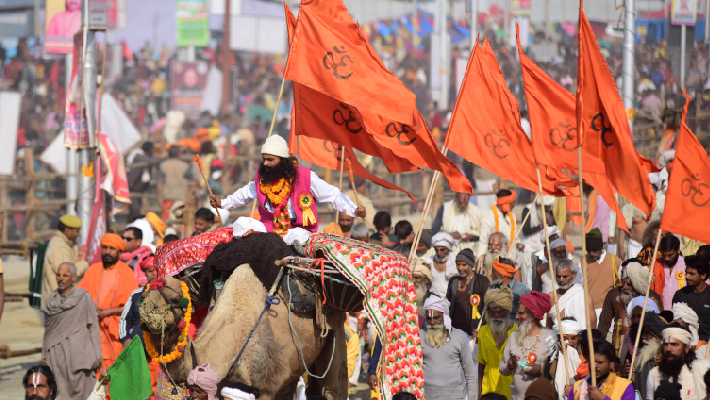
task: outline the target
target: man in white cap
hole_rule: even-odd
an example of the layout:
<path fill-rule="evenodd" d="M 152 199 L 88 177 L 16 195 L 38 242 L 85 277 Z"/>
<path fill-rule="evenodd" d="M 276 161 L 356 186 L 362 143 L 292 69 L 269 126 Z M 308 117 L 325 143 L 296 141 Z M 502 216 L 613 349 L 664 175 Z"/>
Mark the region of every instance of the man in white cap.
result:
<path fill-rule="evenodd" d="M 347 213 L 351 217 L 366 217 L 365 207 L 358 207 L 335 187 L 323 181 L 310 169 L 298 166 L 289 156 L 288 145 L 282 137 L 275 135 L 267 138 L 261 150 L 263 160 L 253 181 L 238 190 L 233 194 L 221 200 L 214 196 L 210 196 L 211 207 L 230 209 L 241 207 L 256 199 L 261 222 L 265 225 L 268 231 L 276 233 L 283 237 L 291 228 L 300 227 L 312 232 L 318 232 L 318 219 L 315 202 L 326 202 L 332 204 L 336 210 Z"/>
<path fill-rule="evenodd" d="M 660 363 L 649 372 L 647 383 L 646 398 L 653 400 L 653 393 L 663 380 L 682 384 L 681 395 L 682 400 L 699 400 L 706 397 L 706 387 L 703 377 L 710 367 L 710 361 L 697 358 L 690 345 L 692 338 L 691 332 L 681 327 L 668 327 L 662 331 L 663 343 L 662 357 Z"/>
<path fill-rule="evenodd" d="M 435 254 L 429 259 L 433 265 L 431 272 L 432 276 L 432 285 L 431 292 L 440 297 L 446 297 L 448 284 L 448 280 L 453 277 L 458 275 L 455 258 L 451 253 L 453 248 L 457 241 L 448 232 L 440 231 L 432 237 L 432 245 L 435 250 Z"/>
<path fill-rule="evenodd" d="M 581 363 L 580 352 L 580 335 L 584 332 L 585 328 L 573 317 L 563 317 L 560 325 L 559 325 L 555 324 L 553 331 L 558 335 L 558 348 L 563 345 L 566 347 L 566 359 L 567 365 L 562 361 L 564 353 L 560 350 L 550 358 L 548 362 L 555 365 L 554 378 L 554 384 L 560 400 L 566 399 L 565 392 L 565 386 L 573 384 L 577 369 Z M 560 326 L 563 332 L 560 334 Z"/>
<path fill-rule="evenodd" d="M 451 327 L 451 320 L 449 316 L 450 304 L 448 300 L 431 295 L 426 301 L 424 307 L 426 318 L 427 328 L 420 330 L 420 334 L 423 357 L 423 370 L 425 382 L 425 389 L 428 398 L 437 399 L 463 400 L 466 395 L 468 399 L 476 399 L 478 394 L 478 387 L 476 383 L 476 373 L 468 337 L 464 332 Z M 460 377 L 463 370 L 464 378 Z"/>

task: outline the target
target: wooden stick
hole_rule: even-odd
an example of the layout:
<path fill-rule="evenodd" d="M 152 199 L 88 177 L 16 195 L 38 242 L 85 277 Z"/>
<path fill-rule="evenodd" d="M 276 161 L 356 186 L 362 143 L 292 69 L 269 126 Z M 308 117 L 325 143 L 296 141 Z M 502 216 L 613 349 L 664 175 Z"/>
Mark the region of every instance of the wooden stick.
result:
<path fill-rule="evenodd" d="M 483 318 L 487 309 L 487 305 L 488 307 L 487 303 L 484 307 L 483 314 L 482 314 L 478 324 L 478 326 L 476 330 L 477 332 L 481 330 L 480 329 L 482 325 Z M 474 339 L 473 344 L 472 346 L 476 344 L 478 336 L 476 339 Z"/>
<path fill-rule="evenodd" d="M 584 210 L 583 184 L 582 169 L 582 147 L 581 144 L 578 148 L 578 175 L 580 195 L 581 211 L 581 227 L 580 232 L 582 240 L 582 253 L 581 262 L 583 277 L 583 287 L 585 295 L 585 315 L 587 327 L 587 333 L 589 345 L 589 355 L 584 354 L 585 358 L 590 358 L 592 359 L 587 361 L 590 363 L 590 371 L 593 371 L 594 359 L 594 348 L 591 321 L 589 313 L 588 295 L 589 291 L 586 257 L 585 221 Z M 596 387 L 597 385 L 595 373 L 590 373 L 592 382 L 592 386 Z"/>
<path fill-rule="evenodd" d="M 518 230 L 515 236 L 516 237 L 509 239 L 511 240 L 506 258 L 509 258 L 523 228 L 523 227 L 532 213 L 532 209 L 530 211 L 523 220 L 523 221 Z M 540 198 L 540 194 L 537 194 L 532 203 L 534 205 L 531 207 L 534 207 L 535 202 Z M 483 238 L 478 239 L 482 241 Z"/>
<path fill-rule="evenodd" d="M 340 192 L 342 193 L 342 185 L 344 169 L 345 162 L 344 161 L 345 157 L 344 156 L 344 149 L 341 145 L 340 162 L 341 166 L 340 170 L 339 187 Z M 335 209 L 335 228 L 334 228 L 336 235 L 337 233 L 338 226 L 339 220 L 339 211 Z"/>
<path fill-rule="evenodd" d="M 417 228 L 415 232 L 415 238 L 412 245 L 408 259 L 410 265 L 416 253 L 416 248 L 418 244 L 421 237 L 421 233 L 425 224 L 428 215 L 427 211 L 431 204 L 433 198 L 433 194 L 434 188 L 442 172 L 435 170 L 430 187 L 429 192 L 425 201 L 424 207 L 422 210 L 422 214 L 418 223 Z M 442 150 L 443 155 L 446 156 L 448 148 L 443 145 Z"/>
<path fill-rule="evenodd" d="M 353 190 L 357 206 L 360 207 L 359 197 L 355 186 L 354 179 L 351 162 L 349 157 L 345 158 L 346 163 L 347 161 L 349 178 Z"/>
<path fill-rule="evenodd" d="M 558 301 L 555 272 L 556 266 L 553 265 L 552 260 L 547 223 L 544 204 L 543 190 L 539 166 L 536 162 L 536 171 L 538 183 L 539 195 L 541 199 L 541 210 L 543 218 L 543 223 L 546 246 L 548 254 L 549 266 L 548 268 L 550 273 L 554 303 L 556 310 L 557 321 L 560 332 L 562 352 L 564 360 L 565 372 L 565 379 L 566 377 L 565 385 L 569 384 L 569 375 L 566 352 L 566 346 L 564 338 L 564 333 L 561 324 L 561 313 Z M 532 213 L 531 211 L 528 216 Z"/>
<path fill-rule="evenodd" d="M 632 354 L 631 366 L 629 374 L 629 380 L 633 375 L 634 363 L 641 335 L 643 323 L 645 318 L 645 314 L 649 297 L 650 288 L 654 274 L 653 273 L 653 268 L 655 265 L 658 249 L 660 243 L 661 237 L 663 230 L 659 229 L 657 235 L 651 265 L 650 263 L 649 272 L 648 284 L 645 296 L 644 303 L 637 333 Z"/>
<path fill-rule="evenodd" d="M 193 162 L 194 160 L 197 164 L 199 168 L 200 174 L 208 190 L 210 197 L 214 196 L 213 195 L 213 194 L 210 187 L 208 182 L 205 177 L 203 171 L 201 160 L 199 155 L 193 157 Z M 216 212 L 218 220 L 220 225 L 224 225 L 220 215 L 219 212 Z"/>
<path fill-rule="evenodd" d="M 277 100 L 272 118 L 270 129 L 267 138 L 272 136 L 278 111 L 282 98 L 285 81 L 285 78 L 282 78 L 282 82 L 279 94 Z M 257 202 L 256 197 L 253 201 L 251 211 L 249 215 L 251 217 L 253 216 L 256 209 Z M 255 182 L 255 186 L 259 187 L 258 186 L 258 182 Z"/>

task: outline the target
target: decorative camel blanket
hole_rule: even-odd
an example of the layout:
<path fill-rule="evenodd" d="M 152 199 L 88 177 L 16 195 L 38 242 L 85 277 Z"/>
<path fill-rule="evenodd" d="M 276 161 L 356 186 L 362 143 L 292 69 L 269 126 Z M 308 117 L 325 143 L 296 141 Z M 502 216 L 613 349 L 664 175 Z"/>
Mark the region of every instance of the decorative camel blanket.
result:
<path fill-rule="evenodd" d="M 412 282 L 410 269 L 406 258 L 396 252 L 388 250 L 380 246 L 369 245 L 331 234 L 313 234 L 310 239 L 305 250 L 309 257 L 316 258 L 319 251 L 344 275 L 357 286 L 365 298 L 364 307 L 376 329 L 383 344 L 383 350 L 378 368 L 380 380 L 379 388 L 383 400 L 390 400 L 398 391 L 406 390 L 416 395 L 418 399 L 425 399 L 422 354 L 418 324 L 415 289 Z"/>
<path fill-rule="evenodd" d="M 174 276 L 186 268 L 192 266 L 199 264 L 203 264 L 207 257 L 218 244 L 228 242 L 233 239 L 233 228 L 227 227 L 210 231 L 199 235 L 178 240 L 158 247 L 156 251 L 154 263 L 157 269 L 156 273 L 158 278 L 163 278 L 167 276 Z"/>

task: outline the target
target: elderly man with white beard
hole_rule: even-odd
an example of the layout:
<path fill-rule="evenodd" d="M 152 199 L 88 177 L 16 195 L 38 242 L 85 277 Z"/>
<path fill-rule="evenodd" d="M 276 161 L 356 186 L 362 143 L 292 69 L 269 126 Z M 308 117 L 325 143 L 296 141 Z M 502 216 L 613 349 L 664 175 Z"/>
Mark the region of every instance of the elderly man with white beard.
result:
<path fill-rule="evenodd" d="M 431 274 L 431 265 L 420 259 L 413 260 L 412 273 L 412 279 L 415 287 L 417 308 L 419 317 L 419 325 L 421 329 L 425 326 L 424 321 L 425 321 L 424 306 L 425 301 L 432 295 L 431 288 L 432 275 Z"/>
<path fill-rule="evenodd" d="M 648 281 L 649 269 L 641 264 L 632 259 L 627 261 L 622 265 L 621 280 L 622 286 L 614 288 L 607 293 L 603 303 L 602 310 L 599 317 L 599 321 L 597 329 L 605 335 L 610 331 L 612 320 L 621 321 L 627 318 L 626 310 L 632 299 L 639 296 L 645 296 L 648 285 Z M 663 304 L 660 295 L 652 290 L 649 290 L 649 299 L 654 301 L 658 305 L 659 311 L 664 311 Z M 621 334 L 626 334 L 629 325 L 622 327 Z"/>
<path fill-rule="evenodd" d="M 501 255 L 505 256 L 507 252 L 502 254 L 503 249 L 508 249 L 508 238 L 500 232 L 494 232 L 487 238 L 484 240 L 488 240 L 487 251 L 478 256 L 474 270 L 490 279 L 491 277 L 493 261 L 497 260 Z"/>
<path fill-rule="evenodd" d="M 458 275 L 455 258 L 451 253 L 452 250 L 457 241 L 447 232 L 440 231 L 432 237 L 432 245 L 436 253 L 429 259 L 432 263 L 433 267 L 431 271 L 432 275 L 432 293 L 440 297 L 446 297 L 447 288 L 449 279 Z"/>
<path fill-rule="evenodd" d="M 560 309 L 561 318 L 568 316 L 584 316 L 586 306 L 590 314 L 590 322 L 592 327 L 596 326 L 596 314 L 594 313 L 593 304 L 590 297 L 585 295 L 582 285 L 574 283 L 576 276 L 576 270 L 573 260 L 564 259 L 557 262 L 555 270 L 556 276 L 558 302 Z M 555 305 L 553 304 L 547 318 L 547 328 L 551 328 L 557 330 L 557 314 Z M 580 318 L 579 324 L 586 330 L 586 318 Z"/>
<path fill-rule="evenodd" d="M 474 329 L 473 338 L 480 337 L 477 360 L 479 364 L 478 369 L 479 394 L 495 393 L 510 397 L 510 388 L 512 381 L 512 377 L 502 375 L 499 371 L 498 367 L 503 355 L 503 351 L 506 347 L 510 336 L 517 326 L 508 316 L 513 308 L 513 294 L 511 289 L 505 285 L 498 288 L 491 288 L 487 290 L 484 300 L 486 307 L 484 311 L 484 318 L 487 323 L 481 327 L 480 331 Z"/>
<path fill-rule="evenodd" d="M 420 333 L 423 356 L 423 369 L 427 398 L 434 400 L 463 400 L 465 395 L 469 400 L 477 399 L 475 370 L 467 335 L 462 331 L 451 327 L 451 321 L 448 314 L 450 305 L 448 300 L 432 296 L 424 304 L 427 323 L 426 330 L 422 329 Z M 462 384 L 461 373 L 462 369 L 465 377 L 465 389 Z"/>
<path fill-rule="evenodd" d="M 554 374 L 551 378 L 553 379 L 556 391 L 560 400 L 566 400 L 565 387 L 574 383 L 574 377 L 581 362 L 580 354 L 581 350 L 580 345 L 580 335 L 584 333 L 584 329 L 580 323 L 573 317 L 563 317 L 561 325 L 563 334 L 560 334 L 559 325 L 555 324 L 554 332 L 557 334 L 557 343 L 558 351 L 550 357 L 551 363 L 550 369 Z M 564 354 L 561 350 L 563 343 L 566 348 L 566 357 L 567 365 L 565 368 L 565 363 L 560 361 Z"/>
<path fill-rule="evenodd" d="M 568 259 L 568 255 L 565 241 L 559 237 L 554 239 L 551 239 L 550 244 L 551 251 L 550 252 L 552 261 L 548 260 L 536 266 L 536 276 L 537 286 L 542 289 L 537 290 L 544 293 L 552 293 L 552 283 L 549 271 L 550 266 L 556 266 L 559 261 Z"/>
<path fill-rule="evenodd" d="M 689 345 L 693 335 L 678 324 L 662 330 L 663 344 L 663 353 L 659 364 L 650 371 L 647 381 L 646 399 L 653 400 L 653 393 L 660 384 L 661 379 L 682 384 L 681 396 L 682 400 L 700 400 L 706 397 L 706 388 L 703 377 L 710 367 L 710 361 L 697 358 L 695 353 Z"/>
<path fill-rule="evenodd" d="M 499 365 L 499 371 L 502 375 L 513 376 L 513 383 L 511 389 L 511 400 L 524 400 L 527 388 L 535 379 L 542 376 L 543 368 L 556 346 L 556 337 L 553 331 L 543 327 L 541 321 L 545 313 L 551 309 L 550 297 L 546 294 L 533 291 L 521 297 L 516 316 L 518 327 L 512 334 L 504 351 L 502 359 Z"/>

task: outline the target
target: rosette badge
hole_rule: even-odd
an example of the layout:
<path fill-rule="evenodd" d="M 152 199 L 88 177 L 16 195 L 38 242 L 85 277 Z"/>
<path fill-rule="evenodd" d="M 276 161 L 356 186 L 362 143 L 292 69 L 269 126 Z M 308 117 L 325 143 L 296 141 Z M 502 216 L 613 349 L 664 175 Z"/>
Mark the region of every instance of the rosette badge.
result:
<path fill-rule="evenodd" d="M 316 218 L 314 213 L 312 207 L 314 203 L 314 197 L 310 194 L 303 194 L 299 196 L 299 202 L 298 200 L 299 207 L 302 211 L 303 219 L 303 226 L 316 225 Z"/>

